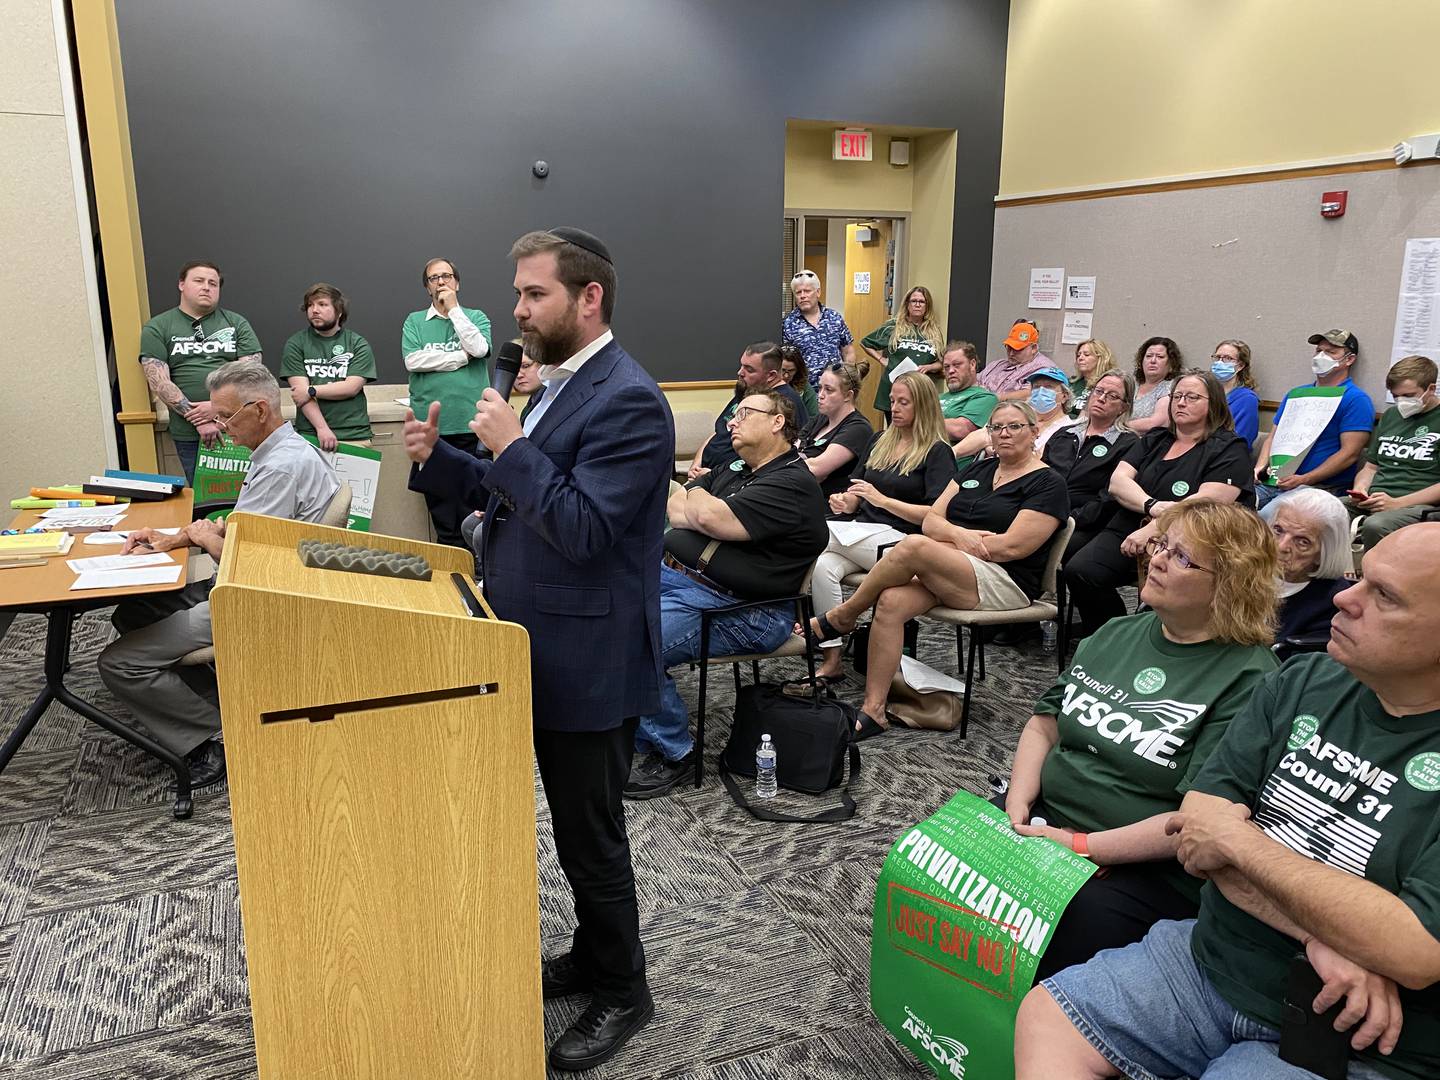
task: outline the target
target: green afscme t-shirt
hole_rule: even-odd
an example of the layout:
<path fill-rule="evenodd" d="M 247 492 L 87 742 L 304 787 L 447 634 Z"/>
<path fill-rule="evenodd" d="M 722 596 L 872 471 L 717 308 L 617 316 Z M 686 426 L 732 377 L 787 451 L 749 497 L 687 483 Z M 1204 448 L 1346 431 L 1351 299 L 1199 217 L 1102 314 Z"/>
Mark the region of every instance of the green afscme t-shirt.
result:
<path fill-rule="evenodd" d="M 1065 827 L 1092 833 L 1120 827 L 1178 808 L 1182 797 L 1229 724 L 1264 676 L 1277 668 L 1272 652 L 1262 647 L 1220 643 L 1177 644 L 1166 639 L 1154 612 L 1113 619 L 1081 644 L 1067 672 L 1036 703 L 1034 713 L 1056 716 L 1059 738 L 1042 765 L 1040 796 Z M 1197 899 L 1201 884 L 1173 861 L 1166 866 L 1173 885 Z"/>
<path fill-rule="evenodd" d="M 209 400 L 209 392 L 205 384 L 206 377 L 224 363 L 262 352 L 260 342 L 247 320 L 233 311 L 219 308 L 197 321 L 176 307 L 153 317 L 142 328 L 139 354 L 142 361 L 147 358 L 161 360 L 168 365 L 171 379 L 192 404 Z M 174 440 L 195 442 L 199 437 L 196 428 L 171 409 L 168 430 Z"/>
<path fill-rule="evenodd" d="M 903 333 L 900 343 L 892 351 L 890 343 L 896 320 L 891 319 L 860 341 L 862 347 L 885 353 L 886 359 L 885 369 L 878 382 L 874 407 L 880 411 L 889 411 L 892 384 L 889 375 L 904 360 L 909 359 L 919 367 L 935 363 L 941 358 L 933 344 L 923 338 Z"/>
<path fill-rule="evenodd" d="M 281 378 L 304 377 L 317 386 L 338 382 L 350 376 L 363 376 L 368 383 L 376 378 L 376 365 L 371 347 L 361 335 L 343 327 L 329 337 L 322 336 L 311 326 L 289 337 L 284 347 L 281 363 Z M 351 398 L 340 400 L 316 400 L 326 423 L 337 438 L 343 440 L 362 440 L 371 438 L 372 432 L 368 416 L 368 403 L 362 387 L 361 391 Z M 301 433 L 314 434 L 314 425 L 298 410 L 293 424 Z"/>
<path fill-rule="evenodd" d="M 1308 858 L 1364 879 L 1398 896 L 1431 935 L 1440 937 L 1440 711 L 1402 717 L 1389 715 L 1373 692 L 1325 653 L 1296 656 L 1263 682 L 1191 785 L 1196 790 L 1245 805 L 1266 837 Z M 1273 1028 L 1281 1026 L 1288 965 L 1300 945 L 1230 903 L 1214 885 L 1206 885 L 1192 941 L 1193 955 L 1222 997 L 1240 1012 Z M 1380 1056 L 1373 1047 L 1355 1055 L 1386 1076 L 1431 1080 L 1440 1074 L 1440 984 L 1418 991 L 1398 988 L 1405 1023 L 1393 1054 Z M 1326 942 L 1346 954 L 1346 941 Z"/>
<path fill-rule="evenodd" d="M 1382 415 L 1376 426 L 1367 451 L 1367 459 L 1378 467 L 1369 489 L 1372 494 L 1384 493 L 1396 497 L 1403 497 L 1440 482 L 1440 457 L 1437 453 L 1437 446 L 1440 442 L 1440 408 L 1428 410 L 1407 419 L 1400 416 L 1397 409 L 1392 407 Z"/>
<path fill-rule="evenodd" d="M 449 372 L 409 372 L 409 394 L 412 410 L 417 418 L 424 418 L 432 401 L 440 401 L 439 434 L 444 435 L 471 434 L 468 424 L 476 414 L 476 403 L 489 384 L 487 365 L 485 358 L 470 358 L 464 366 Z M 465 355 L 450 319 L 445 317 L 427 318 L 428 308 L 407 315 L 402 331 L 402 356 L 428 347 Z M 462 306 L 461 310 L 489 341 L 491 336 L 489 319 L 482 311 Z"/>
<path fill-rule="evenodd" d="M 945 419 L 965 418 L 978 428 L 985 426 L 998 401 L 997 395 L 984 387 L 977 384 L 958 391 L 945 391 L 940 396 L 942 414 Z"/>

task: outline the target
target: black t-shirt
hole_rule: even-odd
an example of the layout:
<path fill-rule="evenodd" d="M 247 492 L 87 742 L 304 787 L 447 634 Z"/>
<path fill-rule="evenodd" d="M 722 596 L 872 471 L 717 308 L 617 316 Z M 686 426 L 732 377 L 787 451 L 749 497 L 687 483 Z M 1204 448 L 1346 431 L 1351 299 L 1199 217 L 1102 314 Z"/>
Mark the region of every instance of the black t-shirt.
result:
<path fill-rule="evenodd" d="M 701 465 L 712 470 L 727 465 L 739 459 L 732 446 L 728 424 L 740 402 L 747 396 L 768 391 L 747 391 L 742 394 L 736 394 L 722 411 L 717 416 L 712 437 L 701 452 Z M 796 430 L 803 428 L 809 423 L 809 414 L 802 399 L 794 389 L 784 383 L 771 388 L 790 402 L 794 411 Z"/>
<path fill-rule="evenodd" d="M 874 435 L 872 427 L 860 412 L 854 410 L 838 424 L 833 431 L 821 435 L 829 420 L 822 415 L 816 416 L 802 431 L 798 441 L 798 451 L 804 458 L 815 458 L 834 445 L 840 445 L 854 454 L 851 460 L 833 471 L 820 482 L 822 492 L 826 497 L 846 491 L 853 473 L 860 464 Z"/>
<path fill-rule="evenodd" d="M 703 572 L 723 588 L 747 600 L 798 594 L 807 570 L 828 544 L 829 535 L 825 516 L 826 504 L 817 481 L 796 451 L 788 450 L 752 473 L 738 457 L 739 470 L 729 465 L 692 481 L 689 487 L 701 487 L 726 502 L 751 538 L 747 541 L 723 541 Z M 699 556 L 712 539 L 693 529 L 672 529 L 665 537 L 665 550 L 689 567 L 698 568 Z"/>
<path fill-rule="evenodd" d="M 1056 433 L 1047 441 L 1041 460 L 1065 478 L 1071 515 L 1075 519 L 1077 530 L 1101 528 L 1116 505 L 1108 496 L 1108 485 L 1115 468 L 1138 439 L 1135 433 L 1120 431 L 1113 444 L 1099 434 L 1081 438 L 1085 428 L 1071 427 Z"/>
<path fill-rule="evenodd" d="M 883 433 L 875 433 L 865 451 L 862 464 L 853 471 L 851 478 L 868 481 L 886 496 L 906 503 L 929 506 L 936 500 L 955 476 L 955 460 L 950 446 L 943 440 L 933 444 L 919 467 L 908 473 L 901 473 L 897 465 L 882 470 L 869 466 L 869 458 Z M 887 525 L 903 533 L 918 533 L 921 527 L 862 500 L 853 520 Z"/>
<path fill-rule="evenodd" d="M 1064 480 L 1051 468 L 1036 469 L 995 489 L 992 485 L 1000 463 L 998 457 L 974 461 L 957 476 L 958 489 L 946 508 L 947 521 L 964 528 L 1004 533 L 1021 510 L 1033 510 L 1055 518 L 1057 528 L 1062 527 L 1069 516 L 1069 504 Z M 1032 601 L 1041 594 L 1043 574 L 1050 547 L 1049 539 L 1026 557 L 998 564 Z"/>
<path fill-rule="evenodd" d="M 1178 458 L 1164 461 L 1164 456 L 1175 441 L 1175 435 L 1165 427 L 1146 432 L 1122 459 L 1136 469 L 1136 482 L 1148 495 L 1161 501 L 1177 501 L 1193 495 L 1203 483 L 1223 483 L 1239 488 L 1238 505 L 1253 508 L 1255 504 L 1253 467 L 1249 447 L 1234 431 L 1218 430 Z M 1144 519 L 1142 514 L 1122 508 L 1114 516 L 1108 530 L 1127 534 L 1139 528 Z"/>

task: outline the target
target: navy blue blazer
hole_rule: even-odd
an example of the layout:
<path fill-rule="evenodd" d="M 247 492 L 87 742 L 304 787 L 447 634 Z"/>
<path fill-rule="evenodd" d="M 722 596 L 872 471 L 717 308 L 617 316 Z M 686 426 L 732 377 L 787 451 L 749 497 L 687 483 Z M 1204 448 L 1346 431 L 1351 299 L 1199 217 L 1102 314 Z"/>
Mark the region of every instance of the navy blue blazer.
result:
<path fill-rule="evenodd" d="M 497 460 L 480 460 L 439 441 L 423 468 L 411 468 L 411 489 L 455 497 L 469 507 L 485 507 L 483 562 L 485 596 L 498 618 L 524 625 L 530 635 L 534 726 L 553 730 L 596 731 L 614 728 L 627 718 L 657 713 L 663 671 L 660 639 L 659 570 L 662 561 L 664 517 L 674 459 L 675 434 L 670 407 L 653 379 L 613 340 L 569 378 L 530 436 L 512 443 Z"/>

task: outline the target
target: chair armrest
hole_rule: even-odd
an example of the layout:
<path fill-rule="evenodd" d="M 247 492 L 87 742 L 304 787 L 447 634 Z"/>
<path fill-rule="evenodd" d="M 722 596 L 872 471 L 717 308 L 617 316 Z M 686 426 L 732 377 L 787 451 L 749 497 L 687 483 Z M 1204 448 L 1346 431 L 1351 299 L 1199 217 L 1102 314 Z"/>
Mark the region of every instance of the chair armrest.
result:
<path fill-rule="evenodd" d="M 903 541 L 894 541 L 892 542 L 878 546 L 876 550 L 877 556 L 877 562 L 887 551 L 901 543 Z"/>

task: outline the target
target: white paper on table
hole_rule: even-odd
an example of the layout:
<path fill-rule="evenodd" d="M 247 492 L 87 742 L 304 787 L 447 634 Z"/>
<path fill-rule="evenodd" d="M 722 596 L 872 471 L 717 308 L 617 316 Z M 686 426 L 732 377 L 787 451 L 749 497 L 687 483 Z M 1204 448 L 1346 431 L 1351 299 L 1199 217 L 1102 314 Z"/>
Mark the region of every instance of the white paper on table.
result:
<path fill-rule="evenodd" d="M 394 402 L 407 408 L 410 407 L 411 401 L 409 397 L 405 397 L 392 399 Z"/>
<path fill-rule="evenodd" d="M 1071 276 L 1068 280 L 1066 287 L 1066 306 L 1075 309 L 1094 309 L 1096 276 Z"/>
<path fill-rule="evenodd" d="M 115 524 L 123 520 L 124 514 L 112 517 L 63 519 L 59 520 L 41 520 L 36 527 L 44 531 L 63 531 L 87 529 L 98 530 L 109 530 Z"/>
<path fill-rule="evenodd" d="M 1065 311 L 1061 340 L 1062 344 L 1079 344 L 1092 338 L 1093 312 L 1087 311 Z"/>
<path fill-rule="evenodd" d="M 40 517 L 50 522 L 70 522 L 81 519 L 91 520 L 124 518 L 128 504 L 117 503 L 87 507 L 53 507 L 45 510 Z M 75 496 L 80 499 L 85 496 Z"/>
<path fill-rule="evenodd" d="M 919 692 L 946 691 L 963 694 L 965 689 L 964 684 L 952 677 L 934 669 L 923 663 L 902 653 L 901 658 L 901 674 L 907 686 Z"/>
<path fill-rule="evenodd" d="M 891 527 L 881 524 L 848 521 L 828 521 L 827 525 L 831 534 L 839 544 L 848 546 L 878 533 L 886 531 Z"/>
<path fill-rule="evenodd" d="M 909 372 L 918 370 L 918 365 L 911 359 L 907 357 L 894 367 L 889 373 L 887 377 L 892 384 L 900 376 Z"/>
<path fill-rule="evenodd" d="M 176 563 L 166 566 L 149 566 L 127 570 L 98 570 L 80 574 L 71 586 L 71 591 L 118 588 L 130 588 L 148 585 L 170 583 L 177 580 L 186 567 Z"/>
<path fill-rule="evenodd" d="M 1029 308 L 1059 309 L 1063 306 L 1065 270 L 1062 266 L 1052 268 L 1032 268 L 1030 272 Z"/>
<path fill-rule="evenodd" d="M 83 542 L 88 545 L 121 545 L 129 535 L 129 531 L 121 530 L 112 530 L 89 533 L 85 535 Z M 181 530 L 177 527 L 156 529 L 155 532 L 170 535 L 178 535 Z"/>
<path fill-rule="evenodd" d="M 111 555 L 91 557 L 67 561 L 67 566 L 73 571 L 78 574 L 94 571 L 116 570 L 168 564 L 173 562 L 169 555 L 163 552 L 154 552 L 149 554 Z"/>

